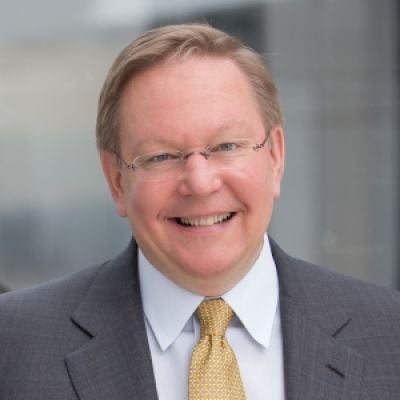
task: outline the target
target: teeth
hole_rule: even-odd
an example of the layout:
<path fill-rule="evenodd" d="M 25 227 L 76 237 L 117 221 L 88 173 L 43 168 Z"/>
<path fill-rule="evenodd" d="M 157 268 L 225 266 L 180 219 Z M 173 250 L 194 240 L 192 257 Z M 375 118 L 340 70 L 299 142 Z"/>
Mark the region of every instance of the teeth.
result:
<path fill-rule="evenodd" d="M 223 213 L 223 214 L 212 216 L 205 217 L 191 218 L 184 218 L 186 217 L 179 218 L 179 222 L 184 225 L 196 227 L 207 226 L 209 226 L 220 223 L 226 220 L 231 217 L 232 213 Z"/>

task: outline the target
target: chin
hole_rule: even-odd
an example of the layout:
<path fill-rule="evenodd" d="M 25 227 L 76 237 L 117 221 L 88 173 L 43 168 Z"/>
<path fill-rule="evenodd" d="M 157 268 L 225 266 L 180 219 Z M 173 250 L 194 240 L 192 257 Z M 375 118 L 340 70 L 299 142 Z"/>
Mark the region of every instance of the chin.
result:
<path fill-rule="evenodd" d="M 189 264 L 188 263 L 184 264 L 184 269 L 186 270 L 187 274 L 193 276 L 194 279 L 198 278 L 203 280 L 206 279 L 210 279 L 217 278 L 224 275 L 229 275 L 234 268 L 234 263 L 227 263 L 226 259 L 222 262 L 218 262 L 216 261 L 211 263 L 209 260 L 204 260 L 207 262 L 203 263 L 196 262 Z"/>

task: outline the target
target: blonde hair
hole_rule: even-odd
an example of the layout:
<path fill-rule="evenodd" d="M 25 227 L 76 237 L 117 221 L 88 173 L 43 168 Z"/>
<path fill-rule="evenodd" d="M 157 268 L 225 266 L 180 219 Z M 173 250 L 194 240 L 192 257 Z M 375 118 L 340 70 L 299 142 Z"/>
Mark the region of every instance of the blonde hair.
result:
<path fill-rule="evenodd" d="M 109 71 L 100 94 L 98 109 L 96 131 L 97 145 L 99 150 L 114 152 L 119 152 L 119 105 L 122 93 L 127 83 L 139 74 L 168 59 L 178 60 L 193 54 L 227 58 L 233 61 L 246 76 L 253 90 L 263 118 L 266 130 L 278 123 L 282 123 L 282 116 L 277 95 L 277 90 L 270 73 L 261 56 L 251 48 L 247 47 L 237 39 L 224 32 L 205 24 L 184 24 L 165 26 L 151 30 L 143 34 L 122 50 L 114 62 Z"/>

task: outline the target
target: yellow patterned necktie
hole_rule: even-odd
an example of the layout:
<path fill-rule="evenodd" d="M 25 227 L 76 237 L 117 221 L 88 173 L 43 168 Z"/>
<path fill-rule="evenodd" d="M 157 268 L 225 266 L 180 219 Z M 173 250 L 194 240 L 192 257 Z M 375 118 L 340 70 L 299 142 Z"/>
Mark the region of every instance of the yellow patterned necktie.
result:
<path fill-rule="evenodd" d="M 204 300 L 197 309 L 197 315 L 200 322 L 201 334 L 200 339 L 193 352 L 189 375 L 189 400 L 246 400 L 244 389 L 240 376 L 239 370 L 235 356 L 225 337 L 225 332 L 230 321 L 233 315 L 233 312 L 229 305 L 223 299 Z"/>

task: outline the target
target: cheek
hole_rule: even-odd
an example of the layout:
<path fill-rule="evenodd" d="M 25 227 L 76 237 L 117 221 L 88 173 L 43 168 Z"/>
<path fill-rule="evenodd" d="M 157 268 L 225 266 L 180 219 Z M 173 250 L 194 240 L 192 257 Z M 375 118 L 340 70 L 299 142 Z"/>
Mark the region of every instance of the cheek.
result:
<path fill-rule="evenodd" d="M 264 202 L 266 198 L 271 197 L 274 190 L 274 184 L 270 166 L 266 160 L 261 160 L 257 163 L 250 163 L 239 170 L 233 171 L 232 178 L 236 180 L 235 184 L 237 193 L 242 196 L 252 200 L 253 201 L 259 199 Z"/>
<path fill-rule="evenodd" d="M 138 227 L 140 230 L 140 225 L 154 226 L 158 217 L 162 214 L 162 210 L 165 209 L 167 203 L 170 196 L 167 195 L 168 191 L 164 184 L 147 182 L 139 182 L 132 186 L 129 195 L 129 216 L 131 224 Z"/>
<path fill-rule="evenodd" d="M 148 194 L 146 190 L 140 190 L 139 188 L 135 188 L 130 193 L 128 201 L 129 202 L 128 209 L 128 219 L 134 236 L 138 243 L 142 244 L 147 241 L 150 237 L 154 236 L 154 231 L 156 226 L 155 221 L 155 204 L 151 201 L 152 197 Z"/>
<path fill-rule="evenodd" d="M 270 166 L 266 160 L 260 160 L 261 162 L 250 165 L 246 168 L 236 173 L 234 178 L 236 179 L 235 191 L 240 199 L 246 206 L 248 211 L 252 217 L 254 219 L 263 225 L 270 220 L 272 212 L 276 189 Z"/>
<path fill-rule="evenodd" d="M 155 197 L 151 192 L 152 192 L 146 184 L 140 182 L 130 189 L 128 203 L 129 201 L 130 215 L 131 219 L 143 219 L 154 209 L 155 205 L 153 201 Z"/>

